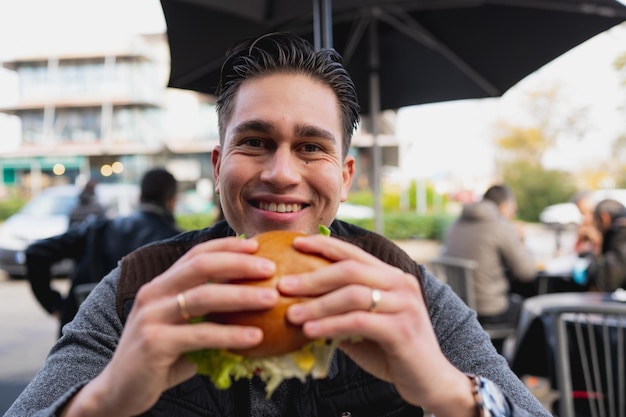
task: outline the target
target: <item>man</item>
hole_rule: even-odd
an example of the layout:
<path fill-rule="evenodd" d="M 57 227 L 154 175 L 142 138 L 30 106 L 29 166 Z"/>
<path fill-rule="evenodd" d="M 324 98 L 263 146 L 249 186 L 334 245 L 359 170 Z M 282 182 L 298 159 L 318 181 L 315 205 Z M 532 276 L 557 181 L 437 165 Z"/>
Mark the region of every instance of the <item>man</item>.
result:
<path fill-rule="evenodd" d="M 422 415 L 422 406 L 439 416 L 477 416 L 477 398 L 485 398 L 487 389 L 464 373 L 476 373 L 494 380 L 507 398 L 483 379 L 493 396 L 502 398 L 502 416 L 550 416 L 510 370 L 505 360 L 496 353 L 471 311 L 445 287 L 387 239 L 334 219 L 340 202 L 346 199 L 354 173 L 354 159 L 348 152 L 351 136 L 359 119 L 355 88 L 335 51 L 326 49 L 316 52 L 309 43 L 292 34 L 270 34 L 234 46 L 223 65 L 217 105 L 221 144 L 213 150 L 214 179 L 226 220 L 208 229 L 191 233 L 135 251 L 97 287 L 55 348 L 44 368 L 8 412 L 8 416 L 59 414 L 63 416 L 198 415 L 250 416 Z M 283 277 L 278 288 L 283 294 L 312 297 L 289 308 L 287 320 L 302 327 L 308 338 L 344 338 L 331 364 L 331 376 L 323 380 L 285 381 L 268 400 L 258 380 L 239 381 L 226 391 L 217 390 L 182 354 L 202 348 L 235 349 L 256 346 L 263 338 L 259 328 L 206 322 L 189 324 L 185 317 L 217 312 L 268 309 L 277 303 L 278 293 L 274 288 L 236 285 L 237 279 L 266 279 L 274 274 L 275 264 L 253 255 L 258 246 L 255 240 L 239 238 L 277 229 L 302 231 L 313 235 L 295 240 L 296 249 L 322 255 L 336 262 L 313 273 Z M 331 238 L 317 233 L 320 224 L 331 228 Z M 74 360 L 85 353 L 92 360 Z"/>
<path fill-rule="evenodd" d="M 503 323 L 514 326 L 521 308 L 522 298 L 510 291 L 511 285 L 510 280 L 517 280 L 523 282 L 532 282 L 536 277 L 536 268 L 533 255 L 525 245 L 523 230 L 514 223 L 517 211 L 517 203 L 514 194 L 510 188 L 504 185 L 494 185 L 485 192 L 481 201 L 465 205 L 459 219 L 451 225 L 445 236 L 444 245 L 447 255 L 475 260 L 478 264 L 474 277 L 474 285 L 478 320 L 483 324 Z"/>
<path fill-rule="evenodd" d="M 175 225 L 173 214 L 176 202 L 177 181 L 167 170 L 156 168 L 145 173 L 141 181 L 140 204 L 136 212 L 126 217 L 89 221 L 69 229 L 66 233 L 35 242 L 26 249 L 27 278 L 30 282 L 34 295 L 47 312 L 60 318 L 61 327 L 73 319 L 78 308 L 78 302 L 75 292 L 76 287 L 82 284 L 99 282 L 109 271 L 115 267 L 120 259 L 138 247 L 154 241 L 171 237 L 181 232 Z M 63 298 L 59 292 L 51 287 L 51 265 L 63 259 L 74 259 L 76 266 L 71 277 L 71 285 L 67 297 Z"/>
<path fill-rule="evenodd" d="M 587 278 L 590 288 L 602 291 L 613 291 L 619 288 L 626 288 L 626 207 L 618 201 L 613 199 L 604 199 L 597 204 L 594 210 L 594 223 L 602 235 L 602 244 L 601 253 L 592 257 L 587 272 Z"/>
<path fill-rule="evenodd" d="M 74 227 L 85 221 L 89 221 L 106 217 L 106 211 L 102 205 L 98 201 L 95 190 L 97 185 L 97 182 L 93 180 L 89 180 L 85 185 L 79 196 L 79 200 L 77 204 L 70 213 L 69 218 L 69 228 Z"/>

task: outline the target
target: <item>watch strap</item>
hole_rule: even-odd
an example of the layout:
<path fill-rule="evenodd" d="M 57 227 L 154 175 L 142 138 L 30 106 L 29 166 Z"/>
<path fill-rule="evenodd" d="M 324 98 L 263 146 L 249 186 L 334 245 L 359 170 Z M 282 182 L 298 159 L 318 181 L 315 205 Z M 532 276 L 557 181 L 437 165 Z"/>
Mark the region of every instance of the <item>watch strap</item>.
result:
<path fill-rule="evenodd" d="M 477 375 L 470 374 L 466 374 L 473 384 L 473 394 L 476 402 L 477 414 L 480 417 L 511 417 L 511 412 L 508 403 L 499 388 L 488 379 Z"/>

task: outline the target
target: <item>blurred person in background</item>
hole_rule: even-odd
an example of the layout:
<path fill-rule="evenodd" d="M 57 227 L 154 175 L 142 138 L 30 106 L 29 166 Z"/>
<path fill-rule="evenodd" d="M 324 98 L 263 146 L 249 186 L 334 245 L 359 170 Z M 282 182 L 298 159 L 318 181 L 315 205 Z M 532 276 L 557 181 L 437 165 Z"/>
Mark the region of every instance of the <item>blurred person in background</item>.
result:
<path fill-rule="evenodd" d="M 174 236 L 180 232 L 173 216 L 176 201 L 177 181 L 167 170 L 156 168 L 146 172 L 141 181 L 140 203 L 136 211 L 129 216 L 112 219 L 105 218 L 81 223 L 62 234 L 34 242 L 26 250 L 27 277 L 36 298 L 45 310 L 60 319 L 61 327 L 73 319 L 77 311 L 79 302 L 74 291 L 78 285 L 98 282 L 115 267 L 120 259 L 135 249 L 148 243 Z M 51 266 L 62 259 L 74 259 L 76 266 L 72 273 L 70 290 L 65 298 L 56 290 L 51 287 Z"/>
<path fill-rule="evenodd" d="M 594 213 L 595 203 L 592 197 L 593 195 L 591 191 L 582 191 L 574 196 L 573 201 L 579 210 L 582 216 L 582 221 L 578 228 L 574 249 L 575 253 L 580 256 L 584 256 L 588 254 L 595 255 L 600 254 L 602 250 L 602 233 L 597 227 L 594 221 Z"/>
<path fill-rule="evenodd" d="M 493 185 L 485 193 L 481 201 L 464 205 L 461 215 L 449 228 L 444 239 L 445 255 L 474 260 L 478 263 L 474 276 L 474 282 L 478 319 L 481 324 L 515 324 L 521 308 L 523 297 L 511 291 L 511 281 L 531 282 L 535 280 L 537 273 L 534 257 L 524 242 L 524 229 L 514 221 L 517 211 L 517 201 L 511 189 L 505 185 Z"/>
<path fill-rule="evenodd" d="M 71 228 L 85 221 L 100 219 L 106 217 L 106 212 L 104 207 L 98 202 L 95 191 L 97 184 L 96 180 L 89 180 L 85 185 L 79 196 L 79 200 L 76 206 L 74 207 L 69 216 L 69 227 Z"/>
<path fill-rule="evenodd" d="M 602 235 L 602 244 L 600 252 L 592 257 L 587 272 L 587 281 L 589 289 L 603 291 L 613 291 L 619 288 L 626 288 L 626 207 L 618 201 L 613 199 L 604 199 L 597 204 L 593 213 L 594 221 L 598 230 Z"/>

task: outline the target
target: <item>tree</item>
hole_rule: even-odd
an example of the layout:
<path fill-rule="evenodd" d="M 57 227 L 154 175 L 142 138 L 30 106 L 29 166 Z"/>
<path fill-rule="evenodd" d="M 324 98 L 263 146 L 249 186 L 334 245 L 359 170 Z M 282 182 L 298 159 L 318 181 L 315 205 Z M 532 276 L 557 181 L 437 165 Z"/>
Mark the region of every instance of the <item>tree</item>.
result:
<path fill-rule="evenodd" d="M 567 138 L 571 140 L 579 140 L 587 130 L 588 123 L 587 118 L 588 110 L 585 106 L 574 107 L 566 105 L 567 99 L 563 96 L 560 84 L 555 82 L 548 85 L 540 85 L 525 95 L 520 106 L 528 121 L 522 125 L 512 123 L 505 121 L 497 122 L 494 128 L 495 144 L 499 152 L 497 158 L 499 162 L 523 160 L 541 165 L 545 152 L 556 146 L 558 139 Z"/>
<path fill-rule="evenodd" d="M 586 107 L 565 107 L 558 83 L 532 91 L 525 96 L 524 108 L 528 116 L 526 125 L 517 125 L 502 121 L 495 125 L 496 168 L 502 179 L 515 192 L 518 202 L 518 214 L 520 219 L 528 221 L 537 221 L 541 210 L 549 205 L 569 200 L 577 190 L 571 175 L 562 171 L 544 168 L 543 161 L 545 153 L 556 145 L 561 138 L 572 140 L 581 139 L 586 129 Z"/>
<path fill-rule="evenodd" d="M 538 221 L 540 212 L 548 205 L 570 200 L 577 190 L 571 175 L 559 170 L 548 170 L 539 165 L 528 161 L 518 160 L 506 164 L 503 169 L 503 180 L 515 193 L 518 203 L 518 217 L 522 220 L 534 222 Z"/>

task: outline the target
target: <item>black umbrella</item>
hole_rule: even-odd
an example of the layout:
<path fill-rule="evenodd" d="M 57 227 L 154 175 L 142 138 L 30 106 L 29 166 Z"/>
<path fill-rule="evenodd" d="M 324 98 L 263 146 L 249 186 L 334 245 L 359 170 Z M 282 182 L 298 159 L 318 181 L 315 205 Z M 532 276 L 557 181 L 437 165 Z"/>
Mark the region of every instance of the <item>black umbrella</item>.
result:
<path fill-rule="evenodd" d="M 355 82 L 363 114 L 376 114 L 381 110 L 396 109 L 404 106 L 460 99 L 500 96 L 521 79 L 570 49 L 626 19 L 626 6 L 613 0 L 338 0 L 161 0 L 166 22 L 171 56 L 170 87 L 188 89 L 213 94 L 217 84 L 225 50 L 235 41 L 271 31 L 286 31 L 299 34 L 321 46 L 332 46 L 343 55 L 347 69 Z M 377 231 L 382 230 L 378 184 L 379 151 L 374 140 L 374 188 Z M 372 134 L 377 135 L 376 117 L 372 117 Z"/>

